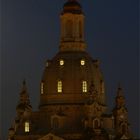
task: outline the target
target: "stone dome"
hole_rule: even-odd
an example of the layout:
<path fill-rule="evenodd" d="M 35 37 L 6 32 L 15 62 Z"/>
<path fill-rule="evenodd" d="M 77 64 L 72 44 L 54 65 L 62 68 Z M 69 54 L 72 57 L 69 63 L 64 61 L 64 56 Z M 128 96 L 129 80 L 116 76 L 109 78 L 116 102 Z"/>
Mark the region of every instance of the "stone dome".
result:
<path fill-rule="evenodd" d="M 103 89 L 104 90 L 102 73 L 101 72 L 99 66 L 99 61 L 95 60 L 94 60 L 90 57 L 88 53 L 83 51 L 84 52 L 59 52 L 53 59 L 46 62 L 46 66 L 42 79 L 44 93 L 41 96 L 41 105 L 50 104 L 52 104 L 57 103 L 55 104 L 64 103 L 84 103 L 85 99 L 88 95 L 88 93 L 87 93 L 83 93 L 82 88 L 82 81 L 86 81 L 87 83 L 87 92 L 88 92 L 91 84 L 92 83 L 94 84 L 97 91 L 98 92 L 101 103 L 104 103 L 104 95 L 100 96 L 100 95 Z M 63 84 L 63 88 L 62 93 L 58 93 L 57 90 L 57 82 L 61 80 Z M 60 61 L 64 62 L 62 64 L 64 65 L 60 65 Z M 80 65 L 83 61 L 84 65 Z"/>
<path fill-rule="evenodd" d="M 63 9 L 63 10 L 62 14 L 67 13 L 80 14 L 82 13 L 82 8 L 80 4 L 75 0 L 69 0 L 64 4 Z"/>

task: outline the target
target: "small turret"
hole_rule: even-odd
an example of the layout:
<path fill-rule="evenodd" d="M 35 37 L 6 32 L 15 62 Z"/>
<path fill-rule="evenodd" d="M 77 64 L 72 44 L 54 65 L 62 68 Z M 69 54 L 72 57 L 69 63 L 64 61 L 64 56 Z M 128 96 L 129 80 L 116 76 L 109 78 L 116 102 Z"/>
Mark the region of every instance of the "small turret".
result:
<path fill-rule="evenodd" d="M 103 110 L 102 106 L 98 101 L 98 94 L 97 90 L 96 90 L 94 85 L 93 82 L 92 82 L 89 89 L 89 97 L 85 106 L 86 107 L 85 111 L 86 109 L 86 117 L 84 122 L 85 128 L 89 128 L 94 130 L 94 131 L 98 130 L 102 128 L 102 124 L 101 115 L 103 114 Z"/>
<path fill-rule="evenodd" d="M 119 86 L 117 91 L 116 102 L 116 107 L 119 108 L 125 106 L 125 99 L 123 94 L 123 90 L 119 84 Z"/>
<path fill-rule="evenodd" d="M 27 90 L 26 83 L 24 79 L 22 89 L 20 93 L 20 99 L 18 104 L 16 108 L 17 112 L 17 116 L 20 118 L 23 114 L 25 116 L 23 117 L 28 117 L 28 116 L 32 110 L 32 106 L 30 104 L 29 96 Z"/>
<path fill-rule="evenodd" d="M 8 140 L 14 140 L 15 131 L 13 127 L 12 127 L 10 128 L 9 129 L 8 136 Z"/>
<path fill-rule="evenodd" d="M 119 84 L 119 86 L 117 90 L 117 95 L 115 101 L 116 99 L 116 104 L 114 109 L 113 112 L 115 124 L 115 130 L 117 134 L 117 139 L 120 139 L 125 137 L 125 139 L 130 139 L 131 137 L 129 126 L 128 117 L 128 113 L 127 109 L 125 105 L 125 98 L 123 94 L 123 90 Z"/>

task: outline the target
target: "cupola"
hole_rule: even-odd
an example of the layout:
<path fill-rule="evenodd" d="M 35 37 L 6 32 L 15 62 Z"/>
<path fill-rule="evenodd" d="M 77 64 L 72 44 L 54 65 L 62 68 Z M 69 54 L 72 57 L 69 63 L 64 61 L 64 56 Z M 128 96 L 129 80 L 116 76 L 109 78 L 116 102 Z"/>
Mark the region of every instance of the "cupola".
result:
<path fill-rule="evenodd" d="M 62 14 L 67 13 L 80 14 L 84 12 L 82 12 L 82 8 L 81 5 L 76 1 L 78 0 L 69 0 L 64 4 Z"/>
<path fill-rule="evenodd" d="M 86 45 L 84 37 L 84 14 L 83 14 L 81 5 L 76 1 L 78 0 L 69 0 L 64 4 L 62 12 L 60 16 L 61 24 L 61 34 L 60 47 L 60 51 L 85 51 Z"/>

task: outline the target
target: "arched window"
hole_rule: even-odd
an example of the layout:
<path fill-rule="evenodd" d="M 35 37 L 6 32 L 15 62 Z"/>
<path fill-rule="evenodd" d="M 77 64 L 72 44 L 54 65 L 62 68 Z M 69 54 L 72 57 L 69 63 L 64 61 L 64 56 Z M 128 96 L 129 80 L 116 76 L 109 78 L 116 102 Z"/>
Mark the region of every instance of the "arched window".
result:
<path fill-rule="evenodd" d="M 61 93 L 62 91 L 62 81 L 59 80 L 57 84 L 57 89 L 58 93 Z"/>
<path fill-rule="evenodd" d="M 59 62 L 59 63 L 62 67 L 64 64 L 64 60 L 61 59 Z"/>
<path fill-rule="evenodd" d="M 73 31 L 73 24 L 72 20 L 67 20 L 66 23 L 66 36 L 68 37 L 72 37 Z"/>
<path fill-rule="evenodd" d="M 85 120 L 84 123 L 84 127 L 87 128 L 88 128 L 88 120 Z"/>
<path fill-rule="evenodd" d="M 99 122 L 100 121 L 96 120 L 94 122 L 94 127 L 95 129 L 99 128 Z"/>
<path fill-rule="evenodd" d="M 82 84 L 82 90 L 83 92 L 87 92 L 87 81 L 83 81 Z"/>
<path fill-rule="evenodd" d="M 52 126 L 54 130 L 55 129 L 59 128 L 59 123 L 58 118 L 53 118 L 52 122 Z"/>
<path fill-rule="evenodd" d="M 40 91 L 41 89 L 41 94 L 44 94 L 44 84 L 45 83 L 41 82 L 41 87 Z"/>
<path fill-rule="evenodd" d="M 30 126 L 29 121 L 26 121 L 25 124 L 25 132 L 29 132 L 30 130 Z"/>
<path fill-rule="evenodd" d="M 93 128 L 98 129 L 100 126 L 100 120 L 96 119 L 94 120 L 93 121 Z"/>
<path fill-rule="evenodd" d="M 85 64 L 85 60 L 83 59 L 82 58 L 80 62 L 83 67 Z"/>
<path fill-rule="evenodd" d="M 127 130 L 127 128 L 125 124 L 123 124 L 122 127 L 122 133 L 125 134 L 126 134 Z"/>

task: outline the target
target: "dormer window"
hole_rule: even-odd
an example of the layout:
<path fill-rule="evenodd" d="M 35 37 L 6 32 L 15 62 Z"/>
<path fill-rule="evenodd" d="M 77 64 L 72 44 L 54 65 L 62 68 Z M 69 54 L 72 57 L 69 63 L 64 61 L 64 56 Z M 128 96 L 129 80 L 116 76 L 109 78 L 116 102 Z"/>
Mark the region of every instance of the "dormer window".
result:
<path fill-rule="evenodd" d="M 59 63 L 62 67 L 64 64 L 64 60 L 61 59 L 59 62 Z"/>
<path fill-rule="evenodd" d="M 85 60 L 83 58 L 80 63 L 81 63 L 82 66 L 86 65 L 85 64 Z"/>
<path fill-rule="evenodd" d="M 30 131 L 30 126 L 29 121 L 26 121 L 25 124 L 25 131 L 26 133 Z"/>

